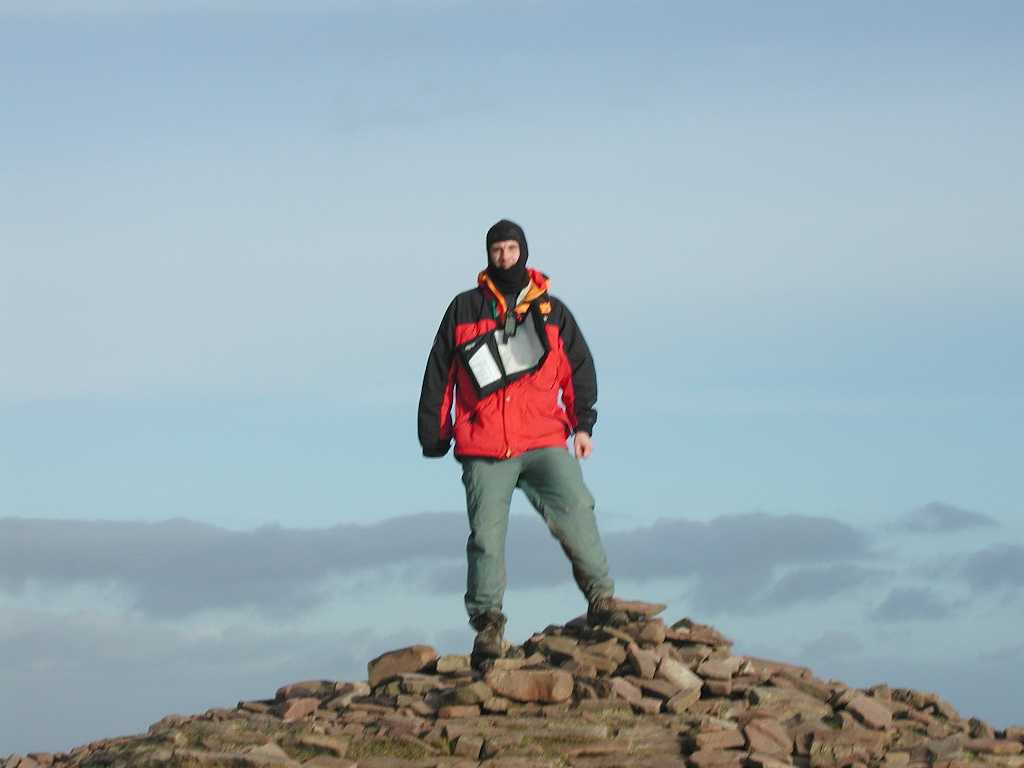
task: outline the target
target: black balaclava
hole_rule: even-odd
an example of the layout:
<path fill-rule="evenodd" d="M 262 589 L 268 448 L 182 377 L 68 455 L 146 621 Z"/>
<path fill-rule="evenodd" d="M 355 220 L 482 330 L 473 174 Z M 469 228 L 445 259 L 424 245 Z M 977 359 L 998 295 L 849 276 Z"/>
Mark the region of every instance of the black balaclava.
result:
<path fill-rule="evenodd" d="M 528 247 L 523 229 L 516 223 L 503 218 L 491 226 L 486 235 L 487 263 L 487 273 L 491 280 L 506 299 L 507 304 L 513 303 L 522 289 L 529 281 L 526 266 L 528 255 Z M 492 264 L 489 255 L 490 246 L 495 242 L 506 240 L 514 240 L 518 242 L 520 250 L 520 255 L 518 261 L 508 269 L 500 269 Z M 511 301 L 507 298 L 511 296 Z"/>

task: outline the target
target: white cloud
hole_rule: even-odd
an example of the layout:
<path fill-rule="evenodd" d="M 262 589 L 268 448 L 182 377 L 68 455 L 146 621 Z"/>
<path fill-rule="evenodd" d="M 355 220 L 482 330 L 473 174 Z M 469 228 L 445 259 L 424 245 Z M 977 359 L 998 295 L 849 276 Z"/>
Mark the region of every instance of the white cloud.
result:
<path fill-rule="evenodd" d="M 933 501 L 908 513 L 899 521 L 898 528 L 915 533 L 935 533 L 956 532 L 972 528 L 997 526 L 998 522 L 988 515 L 964 509 L 948 503 Z"/>
<path fill-rule="evenodd" d="M 977 592 L 993 591 L 1003 588 L 1019 595 L 1019 588 L 1024 585 L 1024 546 L 1016 544 L 1003 543 L 988 547 L 973 554 L 966 560 L 962 570 L 965 577 L 973 590 Z"/>
<path fill-rule="evenodd" d="M 152 617 L 184 617 L 204 611 L 254 609 L 266 616 L 300 617 L 331 600 L 327 579 L 412 565 L 408 588 L 460 594 L 465 588 L 465 543 L 468 531 L 463 513 L 422 513 L 390 519 L 373 525 L 340 525 L 315 531 L 268 526 L 248 531 L 232 531 L 180 518 L 156 523 L 0 518 L 0 588 L 12 595 L 35 583 L 56 587 L 116 584 L 130 596 L 132 608 Z M 850 563 L 871 556 L 865 534 L 841 522 L 821 517 L 756 513 L 718 517 L 709 522 L 665 518 L 651 526 L 603 534 L 613 577 L 641 582 L 670 578 L 695 581 L 694 604 L 704 611 L 748 611 L 787 567 Z M 547 528 L 537 517 L 516 515 L 510 525 L 508 546 L 510 582 L 516 589 L 545 588 L 571 582 L 571 567 Z M 856 569 L 812 574 L 801 580 L 798 573 L 783 577 L 770 594 L 775 609 L 805 598 L 808 578 L 832 595 L 857 585 L 866 575 Z"/>
<path fill-rule="evenodd" d="M 914 587 L 899 587 L 891 590 L 883 602 L 874 610 L 873 615 L 877 620 L 885 622 L 925 621 L 937 621 L 949 617 L 956 606 L 931 589 Z"/>

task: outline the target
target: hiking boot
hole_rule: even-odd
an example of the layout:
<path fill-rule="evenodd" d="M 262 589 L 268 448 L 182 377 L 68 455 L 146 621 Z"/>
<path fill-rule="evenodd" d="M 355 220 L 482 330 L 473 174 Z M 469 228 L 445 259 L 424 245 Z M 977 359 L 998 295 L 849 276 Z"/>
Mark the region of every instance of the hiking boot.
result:
<path fill-rule="evenodd" d="M 506 617 L 500 611 L 490 610 L 471 618 L 470 624 L 477 630 L 472 653 L 473 664 L 488 658 L 501 658 L 503 651 L 503 632 L 506 622 Z"/>
<path fill-rule="evenodd" d="M 630 623 L 629 614 L 621 607 L 615 597 L 606 596 L 595 599 L 588 607 L 587 620 L 591 626 L 603 625 L 617 627 Z"/>

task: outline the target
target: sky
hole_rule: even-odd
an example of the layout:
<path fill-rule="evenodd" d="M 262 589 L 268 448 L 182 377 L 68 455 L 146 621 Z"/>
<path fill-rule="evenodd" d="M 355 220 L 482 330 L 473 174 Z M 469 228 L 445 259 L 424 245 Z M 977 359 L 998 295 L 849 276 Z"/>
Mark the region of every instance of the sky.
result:
<path fill-rule="evenodd" d="M 269 696 L 281 684 L 304 678 L 362 679 L 373 655 L 414 641 L 464 653 L 473 641 L 462 607 L 467 527 L 458 464 L 421 458 L 413 421 L 427 352 L 445 307 L 484 267 L 484 231 L 502 216 L 523 224 L 535 266 L 572 310 L 593 352 L 600 381 L 594 455 L 583 464 L 620 595 L 665 601 L 670 623 L 688 615 L 733 637 L 737 652 L 806 663 L 819 677 L 927 689 L 1000 727 L 1021 722 L 1024 499 L 1019 473 L 1024 407 L 1024 238 L 1019 213 L 1024 175 L 1024 8 L 1017 2 L 767 3 L 397 0 L 0 1 L 0 383 L 0 656 L 0 753 L 53 750 L 144 729 L 163 716 Z M 507 635 L 515 641 L 586 610 L 559 548 L 523 498 L 513 500 Z"/>

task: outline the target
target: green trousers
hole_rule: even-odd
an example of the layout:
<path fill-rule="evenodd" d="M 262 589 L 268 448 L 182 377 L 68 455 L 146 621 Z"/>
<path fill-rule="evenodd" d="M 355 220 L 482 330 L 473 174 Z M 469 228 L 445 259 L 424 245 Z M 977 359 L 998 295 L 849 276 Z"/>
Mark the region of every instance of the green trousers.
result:
<path fill-rule="evenodd" d="M 562 446 L 532 450 L 507 459 L 465 457 L 461 459 L 470 531 L 467 546 L 468 571 L 465 605 L 470 618 L 489 610 L 500 611 L 507 582 L 505 554 L 510 502 L 515 487 L 522 489 L 532 505 L 541 516 L 571 562 L 574 579 L 588 601 L 613 594 L 614 584 L 608 573 L 607 559 L 599 534 L 594 513 L 594 499 L 584 483 L 579 461 Z"/>

